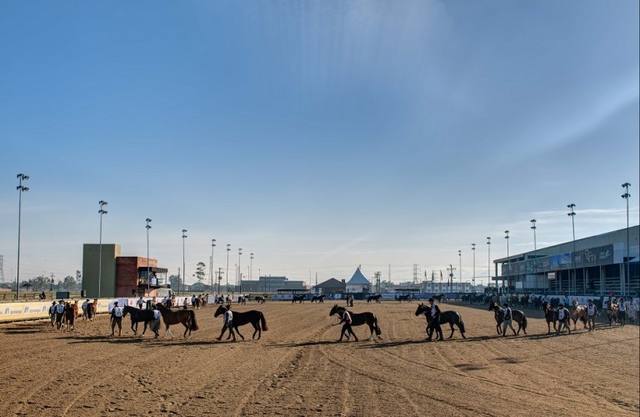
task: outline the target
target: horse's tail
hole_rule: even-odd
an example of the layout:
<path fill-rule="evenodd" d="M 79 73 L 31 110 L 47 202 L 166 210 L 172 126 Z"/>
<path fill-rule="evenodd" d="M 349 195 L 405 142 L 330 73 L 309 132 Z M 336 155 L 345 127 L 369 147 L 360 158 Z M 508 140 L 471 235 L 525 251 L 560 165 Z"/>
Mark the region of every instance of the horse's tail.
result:
<path fill-rule="evenodd" d="M 464 323 L 460 314 L 458 312 L 458 326 L 461 333 L 462 334 L 466 333 L 465 332 L 465 328 Z"/>
<path fill-rule="evenodd" d="M 373 321 L 374 329 L 377 336 L 380 336 L 381 334 L 381 330 L 378 324 L 377 317 L 374 316 Z"/>
<path fill-rule="evenodd" d="M 268 329 L 265 317 L 263 313 L 261 312 L 260 311 L 259 315 L 261 327 L 263 331 L 267 331 Z"/>
<path fill-rule="evenodd" d="M 522 328 L 526 333 L 527 323 L 527 318 L 524 314 L 523 316 L 522 323 Z"/>
<path fill-rule="evenodd" d="M 195 312 L 192 310 L 190 310 L 190 316 L 191 326 L 191 330 L 195 331 L 199 329 L 198 325 L 197 324 Z"/>

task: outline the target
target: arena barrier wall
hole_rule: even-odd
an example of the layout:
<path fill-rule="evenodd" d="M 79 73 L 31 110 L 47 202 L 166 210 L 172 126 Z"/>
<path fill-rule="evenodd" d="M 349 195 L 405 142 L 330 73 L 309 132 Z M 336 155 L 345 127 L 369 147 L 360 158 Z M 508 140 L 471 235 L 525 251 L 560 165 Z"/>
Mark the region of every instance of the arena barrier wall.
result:
<path fill-rule="evenodd" d="M 5 322 L 29 320 L 45 319 L 49 317 L 49 311 L 52 301 L 44 301 L 42 302 L 32 302 L 4 303 L 0 304 L 0 323 Z M 120 306 L 130 305 L 135 307 L 137 302 L 138 298 L 106 298 L 102 299 L 98 299 L 97 313 L 107 313 L 112 309 L 115 301 L 118 301 Z M 187 299 L 187 304 L 191 305 L 191 297 L 182 296 L 174 298 L 177 306 L 182 306 L 185 298 Z M 67 301 L 74 302 L 78 300 L 79 308 L 86 299 L 72 299 Z M 152 298 L 146 297 L 143 301 L 152 300 Z"/>

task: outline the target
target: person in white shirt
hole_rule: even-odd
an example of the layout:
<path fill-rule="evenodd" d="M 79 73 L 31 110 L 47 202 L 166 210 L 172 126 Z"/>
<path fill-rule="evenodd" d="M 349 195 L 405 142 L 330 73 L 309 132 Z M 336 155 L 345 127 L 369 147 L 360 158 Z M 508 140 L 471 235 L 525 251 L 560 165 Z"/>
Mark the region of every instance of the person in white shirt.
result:
<path fill-rule="evenodd" d="M 111 311 L 111 327 L 112 331 L 111 336 L 114 336 L 115 327 L 117 324 L 119 332 L 119 336 L 121 336 L 122 326 L 123 308 L 119 306 L 117 301 L 115 301 L 114 306 Z"/>
<path fill-rule="evenodd" d="M 591 299 L 588 300 L 587 311 L 587 326 L 589 330 L 590 331 L 591 331 L 595 330 L 595 321 L 597 314 L 597 308 L 596 306 Z"/>
<path fill-rule="evenodd" d="M 142 297 L 141 295 L 137 301 L 137 307 L 140 309 L 142 309 L 144 305 L 143 295 Z"/>
<path fill-rule="evenodd" d="M 625 325 L 626 317 L 627 305 L 626 307 L 625 301 L 623 297 L 622 296 L 619 300 L 618 305 L 618 319 L 622 327 L 623 326 Z"/>
<path fill-rule="evenodd" d="M 557 335 L 559 335 L 564 327 L 566 328 L 569 334 L 571 333 L 570 324 L 570 314 L 568 310 L 564 305 L 560 303 L 558 311 L 558 320 Z"/>
<path fill-rule="evenodd" d="M 65 308 L 65 305 L 64 300 L 60 300 L 56 306 L 55 311 L 55 316 L 56 328 L 60 330 L 63 326 L 63 320 Z"/>
<path fill-rule="evenodd" d="M 183 309 L 188 309 L 188 297 L 184 297 L 183 304 Z"/>
<path fill-rule="evenodd" d="M 161 312 L 157 309 L 153 309 L 153 312 L 154 318 L 150 326 L 151 330 L 155 333 L 155 338 L 159 338 L 159 333 L 161 316 Z"/>

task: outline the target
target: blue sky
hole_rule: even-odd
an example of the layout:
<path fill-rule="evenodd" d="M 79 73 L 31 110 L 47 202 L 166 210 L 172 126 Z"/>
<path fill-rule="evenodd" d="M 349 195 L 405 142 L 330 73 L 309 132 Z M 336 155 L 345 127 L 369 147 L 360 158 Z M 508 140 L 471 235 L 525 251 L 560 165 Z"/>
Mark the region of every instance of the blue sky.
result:
<path fill-rule="evenodd" d="M 368 276 L 392 264 L 392 280 L 410 279 L 413 263 L 429 271 L 457 262 L 457 249 L 463 249 L 463 278 L 472 275 L 470 243 L 478 243 L 477 277 L 486 276 L 486 236 L 494 237 L 493 254 L 504 255 L 503 230 L 512 230 L 512 252 L 527 250 L 533 245 L 528 219 L 538 217 L 538 240 L 541 245 L 569 240 L 572 230 L 564 208 L 569 201 L 577 204 L 576 233 L 579 237 L 625 227 L 621 182 L 632 182 L 632 223 L 638 223 L 639 122 L 638 1 L 339 1 L 55 2 L 1 1 L 0 5 L 0 253 L 5 255 L 5 275 L 12 278 L 15 270 L 17 202 L 15 173 L 29 173 L 31 190 L 24 198 L 22 277 L 52 272 L 60 277 L 81 268 L 81 244 L 98 240 L 97 200 L 109 201 L 103 240 L 120 242 L 125 254 L 145 254 L 144 218 L 153 218 L 151 253 L 174 273 L 181 264 L 181 228 L 188 228 L 187 273 L 192 274 L 196 261 L 208 261 L 211 237 L 219 240 L 214 264 L 224 263 L 223 245 L 255 252 L 254 270 L 304 279 L 348 276 L 359 263 Z"/>

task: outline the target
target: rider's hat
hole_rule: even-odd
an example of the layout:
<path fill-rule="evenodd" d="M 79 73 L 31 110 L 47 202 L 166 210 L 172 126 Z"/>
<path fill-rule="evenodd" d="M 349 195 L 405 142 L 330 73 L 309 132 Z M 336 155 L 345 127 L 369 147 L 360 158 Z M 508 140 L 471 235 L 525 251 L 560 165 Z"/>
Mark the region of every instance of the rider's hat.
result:
<path fill-rule="evenodd" d="M 429 298 L 428 300 L 429 302 L 433 302 L 435 300 L 433 298 Z"/>

